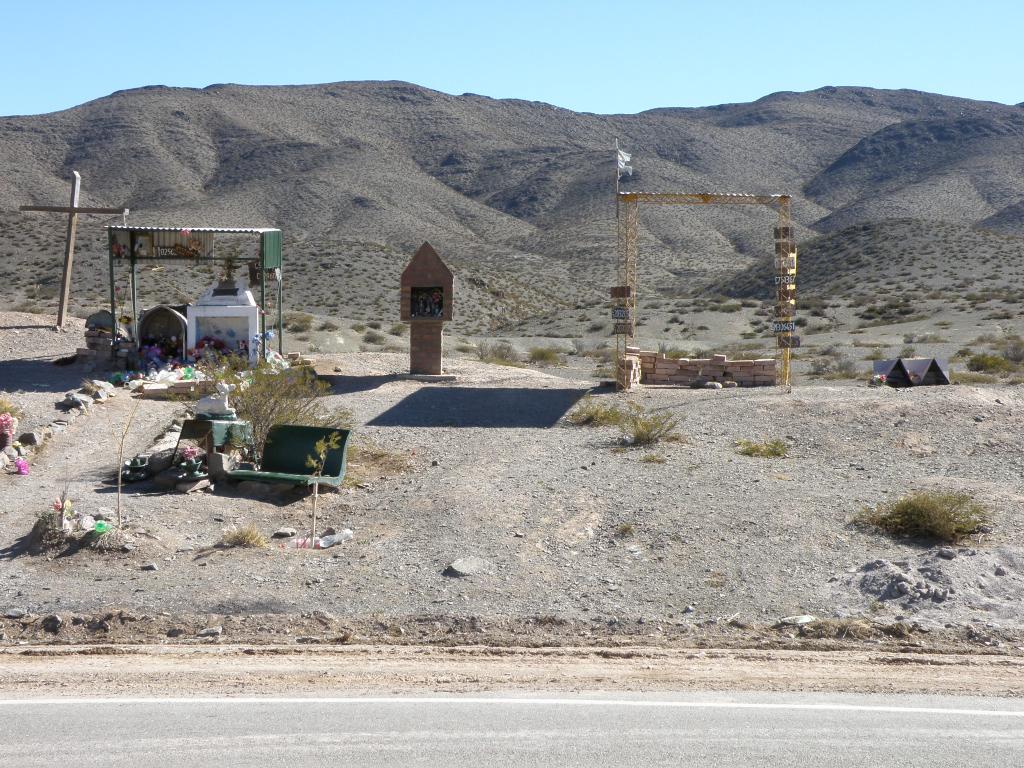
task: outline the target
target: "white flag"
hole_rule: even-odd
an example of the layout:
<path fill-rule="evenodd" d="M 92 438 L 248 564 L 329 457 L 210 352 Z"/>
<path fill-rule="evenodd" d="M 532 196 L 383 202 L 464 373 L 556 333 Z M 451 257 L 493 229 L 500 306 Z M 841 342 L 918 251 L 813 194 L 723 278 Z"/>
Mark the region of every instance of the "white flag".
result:
<path fill-rule="evenodd" d="M 619 175 L 627 174 L 631 176 L 633 171 L 632 166 L 626 164 L 631 160 L 631 154 L 617 148 L 617 166 L 619 171 Z"/>

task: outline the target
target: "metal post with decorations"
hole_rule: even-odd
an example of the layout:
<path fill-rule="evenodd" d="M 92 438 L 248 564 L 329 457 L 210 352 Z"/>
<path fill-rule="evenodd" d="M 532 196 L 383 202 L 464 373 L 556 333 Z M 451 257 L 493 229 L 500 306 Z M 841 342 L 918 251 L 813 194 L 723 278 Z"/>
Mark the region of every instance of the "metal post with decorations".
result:
<path fill-rule="evenodd" d="M 795 334 L 796 326 L 795 321 L 797 253 L 793 240 L 793 228 L 791 222 L 790 207 L 791 197 L 782 195 L 778 201 L 779 225 L 774 229 L 775 247 L 775 256 L 774 260 L 776 297 L 772 329 L 776 336 L 777 348 L 777 358 L 780 364 L 779 383 L 787 387 L 791 387 L 791 350 L 800 347 L 800 337 Z"/>

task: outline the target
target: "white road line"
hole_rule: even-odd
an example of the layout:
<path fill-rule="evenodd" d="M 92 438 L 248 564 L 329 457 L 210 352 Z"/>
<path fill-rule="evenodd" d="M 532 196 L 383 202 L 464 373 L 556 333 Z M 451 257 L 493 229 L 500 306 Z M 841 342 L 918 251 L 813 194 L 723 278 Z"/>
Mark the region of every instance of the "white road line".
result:
<path fill-rule="evenodd" d="M 567 698 L 411 697 L 224 697 L 117 698 L 90 697 L 86 698 L 44 698 L 0 699 L 0 706 L 119 705 L 161 705 L 180 704 L 273 705 L 278 704 L 301 705 L 361 705 L 370 704 L 393 705 L 494 705 L 616 707 L 682 709 L 727 709 L 868 712 L 1024 718 L 1024 710 L 976 709 L 828 703 L 717 702 L 653 700 Z"/>

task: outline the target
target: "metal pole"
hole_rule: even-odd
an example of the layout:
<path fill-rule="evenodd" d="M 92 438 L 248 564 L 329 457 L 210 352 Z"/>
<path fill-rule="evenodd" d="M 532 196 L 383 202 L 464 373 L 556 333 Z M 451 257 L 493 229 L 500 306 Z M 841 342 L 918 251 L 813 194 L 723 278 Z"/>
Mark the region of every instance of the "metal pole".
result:
<path fill-rule="evenodd" d="M 114 258 L 113 249 L 114 233 L 108 229 L 108 253 L 110 284 L 110 311 L 112 319 L 111 338 L 111 360 L 113 361 L 116 356 L 116 348 L 118 321 L 116 310 L 116 300 L 115 281 Z"/>

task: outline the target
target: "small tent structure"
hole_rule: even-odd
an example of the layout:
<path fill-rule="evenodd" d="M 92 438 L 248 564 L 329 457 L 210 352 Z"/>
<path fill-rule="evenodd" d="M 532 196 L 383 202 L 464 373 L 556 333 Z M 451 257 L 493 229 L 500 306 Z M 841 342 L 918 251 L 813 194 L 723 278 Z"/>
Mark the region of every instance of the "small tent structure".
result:
<path fill-rule="evenodd" d="M 888 360 L 876 361 L 873 366 L 874 375 L 885 376 L 885 383 L 891 387 L 900 388 L 919 386 L 950 385 L 948 362 L 937 358 L 897 358 Z"/>

